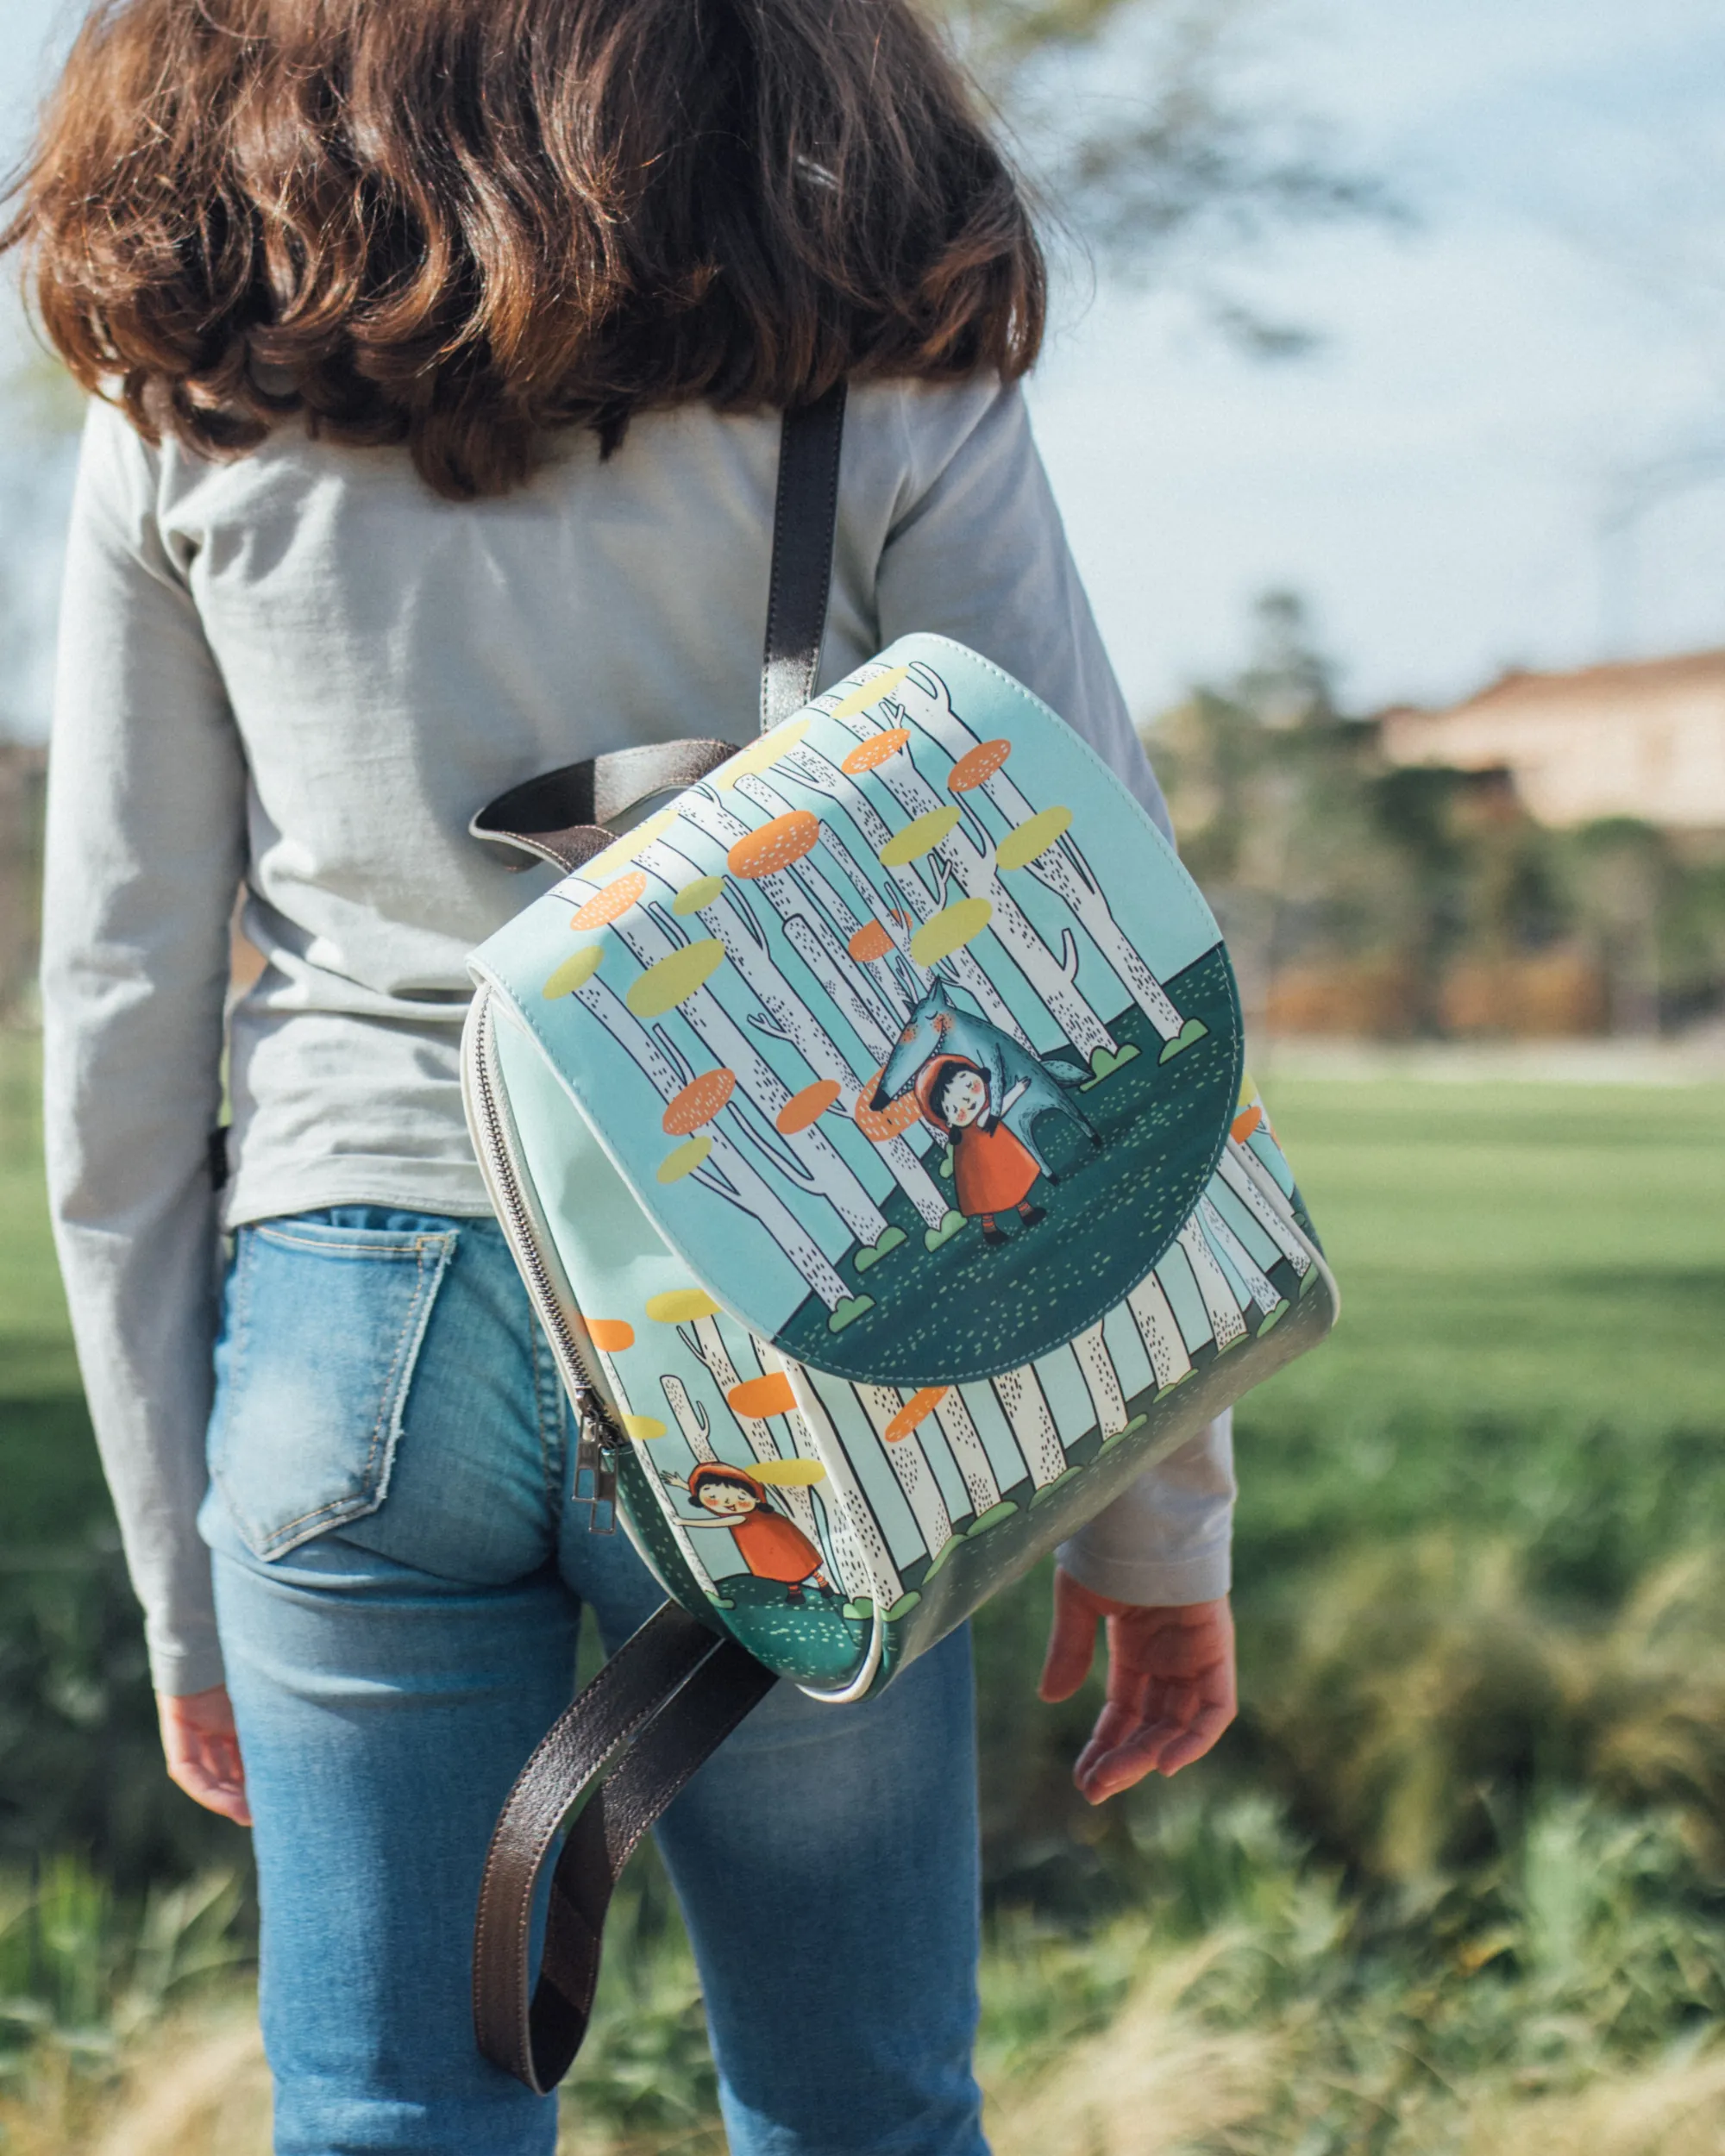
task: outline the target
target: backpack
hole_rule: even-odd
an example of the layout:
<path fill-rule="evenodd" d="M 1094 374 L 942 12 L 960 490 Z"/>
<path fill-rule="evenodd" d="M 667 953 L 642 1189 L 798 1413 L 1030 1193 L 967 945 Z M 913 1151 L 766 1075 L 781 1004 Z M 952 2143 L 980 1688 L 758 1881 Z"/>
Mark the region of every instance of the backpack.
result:
<path fill-rule="evenodd" d="M 530 1761 L 500 1819 L 484 1877 L 475 1952 L 475 2026 L 485 2053 L 537 2090 L 554 2085 L 578 2049 L 592 2002 L 605 1902 L 630 1850 L 701 1761 L 781 1677 L 838 1706 L 870 1695 L 1246 1390 L 1324 1337 L 1338 1310 L 1333 1278 L 1243 1059 L 1239 997 L 1220 931 L 1166 839 L 1079 736 L 1000 667 L 945 637 L 910 635 L 812 700 L 831 572 L 843 389 L 784 419 L 760 736 L 745 747 L 691 740 L 599 758 L 513 790 L 474 818 L 475 835 L 556 862 L 566 874 L 477 951 L 461 1065 L 469 1121 L 486 1181 L 567 1386 L 580 1429 L 574 1489 L 597 1532 L 623 1523 L 669 1599 L 579 1696 Z M 534 1890 L 565 1819 L 591 1790 L 558 1858 L 537 1992 L 529 1966 Z"/>

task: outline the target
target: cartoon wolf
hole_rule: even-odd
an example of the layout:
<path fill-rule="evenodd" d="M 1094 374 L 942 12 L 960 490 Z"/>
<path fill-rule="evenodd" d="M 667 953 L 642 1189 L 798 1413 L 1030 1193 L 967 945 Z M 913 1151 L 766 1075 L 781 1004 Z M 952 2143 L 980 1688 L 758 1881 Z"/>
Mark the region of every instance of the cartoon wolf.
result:
<path fill-rule="evenodd" d="M 937 979 L 914 1008 L 884 1069 L 869 1105 L 877 1113 L 913 1083 L 930 1058 L 941 1054 L 964 1058 L 982 1072 L 988 1088 L 988 1112 L 1012 1131 L 1051 1181 L 1054 1174 L 1032 1136 L 1032 1125 L 1044 1113 L 1055 1112 L 1076 1125 L 1095 1147 L 1101 1144 L 1099 1132 L 1064 1089 L 1088 1075 L 1080 1068 L 1037 1057 L 1004 1031 L 956 1003 L 942 981 Z"/>

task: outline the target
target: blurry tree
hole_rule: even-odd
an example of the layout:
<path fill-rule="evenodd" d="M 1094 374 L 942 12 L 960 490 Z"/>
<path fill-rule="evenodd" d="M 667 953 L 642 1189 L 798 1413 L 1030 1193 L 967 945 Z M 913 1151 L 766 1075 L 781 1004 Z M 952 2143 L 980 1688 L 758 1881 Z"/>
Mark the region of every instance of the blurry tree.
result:
<path fill-rule="evenodd" d="M 25 335 L 17 321 L 0 323 L 0 742 L 38 733 L 42 724 L 47 643 L 53 619 L 53 597 L 72 473 L 72 449 L 84 415 L 85 398 L 52 355 Z M 5 811 L 6 782 L 0 779 L 0 852 L 13 843 L 13 822 Z M 0 879 L 6 874 L 7 861 L 0 857 Z"/>
<path fill-rule="evenodd" d="M 1277 591 L 1264 594 L 1255 605 L 1252 647 L 1245 667 L 1226 686 L 1202 688 L 1157 722 L 1150 743 L 1188 862 L 1215 910 L 1233 956 L 1248 1026 L 1255 1031 L 1265 1023 L 1276 977 L 1314 950 L 1368 960 L 1407 941 L 1417 908 L 1414 871 L 1376 813 L 1372 730 L 1343 716 L 1337 707 L 1332 667 L 1315 646 L 1305 605 L 1295 594 Z"/>
<path fill-rule="evenodd" d="M 1310 328 L 1267 317 L 1222 271 L 1295 226 L 1403 215 L 1378 179 L 1346 166 L 1320 116 L 1289 106 L 1284 91 L 1254 86 L 1255 29 L 1264 11 L 1257 0 L 928 0 L 947 21 L 963 58 L 1011 128 L 1028 166 L 1072 234 L 1120 273 L 1184 291 L 1223 331 L 1263 357 L 1298 354 L 1314 342 Z"/>
<path fill-rule="evenodd" d="M 1661 921 L 1675 868 L 1666 843 L 1656 828 L 1635 819 L 1621 817 L 1596 822 L 1573 835 L 1566 849 L 1574 908 L 1598 955 L 1606 983 L 1610 1031 L 1619 1037 L 1650 1036 L 1659 1030 L 1661 975 Z"/>
<path fill-rule="evenodd" d="M 1631 655 L 1639 647 L 1637 600 L 1647 566 L 1640 560 L 1647 526 L 1681 498 L 1718 489 L 1725 479 L 1725 150 L 1714 117 L 1668 99 L 1649 117 L 1640 140 L 1617 145 L 1621 153 L 1602 164 L 1594 195 L 1566 235 L 1594 264 L 1608 270 L 1632 304 L 1658 310 L 1667 349 L 1686 353 L 1697 393 L 1636 399 L 1620 426 L 1594 430 L 1584 453 L 1600 487 L 1596 528 L 1601 573 L 1600 642 L 1604 656 Z"/>
<path fill-rule="evenodd" d="M 1559 832 L 1535 822 L 1505 774 L 1388 768 L 1378 753 L 1377 727 L 1339 710 L 1333 676 L 1297 595 L 1273 591 L 1257 602 L 1246 665 L 1223 685 L 1201 686 L 1146 731 L 1189 864 L 1209 898 L 1233 952 L 1249 1029 L 1364 1034 L 1649 1034 L 1725 1004 L 1725 857 L 1685 849 L 1671 835 L 1625 818 Z"/>

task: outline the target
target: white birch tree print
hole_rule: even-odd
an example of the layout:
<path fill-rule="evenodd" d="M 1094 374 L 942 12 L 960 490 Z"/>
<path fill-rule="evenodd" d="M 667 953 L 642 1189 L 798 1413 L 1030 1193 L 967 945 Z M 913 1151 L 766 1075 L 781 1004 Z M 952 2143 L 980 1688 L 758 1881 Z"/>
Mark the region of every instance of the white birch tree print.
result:
<path fill-rule="evenodd" d="M 843 942 L 822 919 L 787 866 L 753 874 L 747 879 L 760 889 L 784 924 L 787 939 L 869 1055 L 883 1058 L 897 1030 L 897 1016 L 852 961 Z M 690 824 L 725 846 L 728 856 L 756 834 L 757 828 L 744 824 L 702 787 L 684 797 L 684 812 Z"/>
<path fill-rule="evenodd" d="M 872 1306 L 872 1299 L 855 1295 L 814 1238 L 737 1145 L 717 1125 L 708 1131 L 706 1156 L 691 1171 L 699 1184 L 754 1219 L 825 1307 L 839 1327 Z M 651 1034 L 603 981 L 592 976 L 570 991 L 621 1048 L 668 1107 L 687 1084 L 687 1066 L 680 1064 L 662 1035 Z"/>
<path fill-rule="evenodd" d="M 1132 1424 L 1117 1369 L 1105 1339 L 1101 1321 L 1075 1337 L 1070 1344 L 1089 1395 L 1093 1413 L 1104 1443 L 1124 1433 Z"/>
<path fill-rule="evenodd" d="M 946 1387 L 933 1408 L 933 1417 L 966 1489 L 976 1522 L 981 1523 L 1016 1507 L 1005 1504 L 993 1463 L 961 1389 L 957 1386 Z"/>
<path fill-rule="evenodd" d="M 919 1599 L 913 1594 L 907 1601 L 899 1567 L 884 1531 L 854 1471 L 848 1450 L 815 1386 L 802 1366 L 782 1356 L 775 1357 L 791 1381 L 798 1401 L 799 1449 L 827 1466 L 830 1490 L 829 1505 L 840 1564 L 853 1605 L 865 1598 L 888 1618 Z M 860 1562 L 861 1576 L 852 1586 L 845 1545 L 853 1545 Z M 859 1608 L 850 1608 L 847 1614 L 863 1614 Z"/>
<path fill-rule="evenodd" d="M 1225 1257 L 1245 1287 L 1251 1300 L 1261 1312 L 1260 1334 L 1276 1324 L 1289 1307 L 1207 1195 L 1200 1200 L 1197 1213 L 1204 1230 L 1217 1250 Z"/>
<path fill-rule="evenodd" d="M 854 780 L 806 742 L 784 758 L 784 772 L 810 791 L 843 810 L 877 861 L 896 834 Z M 1035 1044 L 971 950 L 960 949 L 943 962 L 955 984 L 970 994 L 985 1017 L 1033 1054 Z M 881 864 L 906 912 L 921 925 L 940 912 L 941 901 L 909 863 Z M 907 937 L 901 945 L 907 960 L 910 954 Z"/>
<path fill-rule="evenodd" d="M 914 1518 L 932 1562 L 953 1539 L 950 1516 L 937 1480 L 919 1439 L 913 1431 L 889 1442 L 885 1434 L 906 1404 L 900 1392 L 887 1386 L 856 1384 L 852 1388 L 874 1431 Z"/>
<path fill-rule="evenodd" d="M 1186 1258 L 1204 1307 L 1213 1340 L 1220 1354 L 1239 1344 L 1248 1334 L 1243 1313 L 1221 1266 L 1208 1244 L 1196 1213 L 1185 1222 L 1176 1238 L 1176 1245 Z"/>
<path fill-rule="evenodd" d="M 1085 931 L 1094 946 L 1164 1042 L 1164 1057 L 1202 1037 L 1207 1030 L 1198 1019 L 1185 1020 L 1148 964 L 1120 926 L 1095 875 L 1069 829 L 1053 830 L 1054 811 L 1034 812 L 1011 777 L 1004 762 L 977 781 L 977 787 L 1014 832 L 1032 833 L 1042 818 L 1049 818 L 1050 842 L 1027 856 L 1022 865 L 1061 901 Z M 982 738 L 955 712 L 947 684 L 926 665 L 912 664 L 894 692 L 894 701 L 958 762 L 982 748 Z"/>
<path fill-rule="evenodd" d="M 1168 1390 L 1193 1375 L 1191 1356 L 1162 1282 L 1154 1269 L 1127 1297 L 1126 1303 L 1150 1363 L 1157 1392 Z"/>
<path fill-rule="evenodd" d="M 1037 1492 L 1053 1484 L 1065 1473 L 1068 1464 L 1057 1425 L 1035 1368 L 1024 1364 L 988 1381 Z"/>
<path fill-rule="evenodd" d="M 988 906 L 987 927 L 1077 1054 L 1094 1069 L 1112 1069 L 1120 1059 L 1120 1043 L 1076 986 L 1079 950 L 1069 931 L 1058 956 L 1044 941 L 1000 877 L 994 840 L 977 822 L 967 828 L 959 808 L 940 798 L 906 751 L 884 758 L 875 768 L 875 780 L 912 823 L 944 834 L 934 837 L 923 856 L 931 881 L 932 912 L 944 911 L 951 887 Z M 840 722 L 861 743 L 887 730 L 860 712 Z"/>
<path fill-rule="evenodd" d="M 709 987 L 701 986 L 680 1002 L 678 1011 L 720 1067 L 731 1072 L 741 1092 L 775 1130 L 771 1141 L 743 1123 L 743 1134 L 773 1167 L 801 1191 L 826 1201 L 838 1216 L 852 1240 L 871 1249 L 880 1244 L 891 1225 L 879 1206 L 817 1123 L 787 1131 L 784 1121 L 792 1100 L 791 1090 L 762 1054 L 756 1042 Z M 668 915 L 643 901 L 618 918 L 612 931 L 644 968 L 669 957 L 691 941 Z"/>
<path fill-rule="evenodd" d="M 1311 1252 L 1279 1186 L 1241 1142 L 1231 1137 L 1226 1143 L 1218 1172 L 1230 1191 L 1247 1207 L 1289 1263 L 1303 1291 L 1314 1275 Z"/>
<path fill-rule="evenodd" d="M 719 877 L 700 879 L 706 902 L 693 910 L 703 926 L 721 942 L 727 957 L 761 1007 L 750 1021 L 763 1035 L 794 1047 L 815 1080 L 835 1087 L 831 1102 L 848 1118 L 854 1118 L 862 1081 L 802 994 L 775 963 L 766 937 L 743 890 Z M 875 1143 L 875 1155 L 927 1225 L 938 1230 L 945 1217 L 948 1203 L 914 1149 L 901 1137 Z M 666 843 L 649 849 L 642 860 L 673 891 L 690 889 L 697 880 L 697 865 Z M 859 1252 L 859 1269 L 865 1269 L 871 1252 Z M 704 886 L 717 886 L 707 897 Z"/>

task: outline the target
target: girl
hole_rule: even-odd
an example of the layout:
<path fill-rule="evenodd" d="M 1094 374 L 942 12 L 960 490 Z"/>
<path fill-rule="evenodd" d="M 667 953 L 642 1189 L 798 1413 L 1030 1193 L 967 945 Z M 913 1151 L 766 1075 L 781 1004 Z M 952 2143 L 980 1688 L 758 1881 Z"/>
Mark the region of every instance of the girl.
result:
<path fill-rule="evenodd" d="M 801 1604 L 805 1583 L 812 1583 L 821 1595 L 834 1592 L 825 1574 L 821 1553 L 799 1526 L 771 1506 L 764 1483 L 743 1469 L 705 1462 L 693 1470 L 683 1488 L 710 1517 L 684 1524 L 693 1529 L 722 1527 L 730 1529 L 750 1575 L 784 1584 L 787 1601 Z"/>
<path fill-rule="evenodd" d="M 69 541 L 51 787 L 43 989 L 52 1201 L 91 1411 L 144 1611 L 170 1771 L 199 1801 L 256 1827 L 265 2028 L 281 2156 L 549 2152 L 555 2110 L 480 2059 L 470 2032 L 467 1951 L 489 1828 L 519 1764 L 567 1700 L 581 1604 L 614 1645 L 658 1600 L 624 1537 L 588 1535 L 568 1495 L 570 1420 L 470 1155 L 456 1073 L 468 953 L 539 888 L 468 837 L 471 814 L 509 786 L 577 758 L 708 727 L 744 737 L 756 711 L 781 407 L 850 380 L 825 681 L 910 629 L 944 631 L 985 651 L 1078 726 L 1155 815 L 1164 814 L 1072 567 L 1017 388 L 1042 333 L 1044 268 L 1021 197 L 948 57 L 906 0 L 104 0 L 81 34 L 22 181 L 9 239 L 29 251 L 40 321 L 93 400 Z M 975 2156 L 982 2146 L 970 2055 L 978 1923 L 969 1647 L 955 1634 L 875 1702 L 836 1712 L 782 1685 L 679 1799 L 660 1835 L 699 1961 L 732 2147 L 741 2156 Z M 1076 1772 L 1091 1799 L 1200 1756 L 1232 1714 L 1225 1432 L 1131 1492 L 1067 1552 L 1045 1693 L 1076 1689 L 1109 1616 L 1110 1700 Z M 263 970 L 226 1010 L 235 895 Z M 225 1052 L 234 1125 L 212 1154 Z"/>
<path fill-rule="evenodd" d="M 1045 1209 L 1030 1203 L 1028 1195 L 1041 1171 L 1034 1157 L 1000 1118 L 989 1111 L 987 1077 L 976 1065 L 959 1057 L 938 1057 L 926 1065 L 916 1081 L 916 1093 L 925 1117 L 953 1147 L 956 1208 L 968 1217 L 980 1217 L 984 1243 L 1001 1246 L 1008 1240 L 995 1221 L 996 1212 L 1014 1207 L 1026 1228 L 1045 1218 Z"/>

